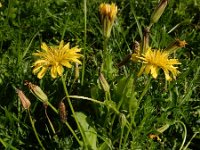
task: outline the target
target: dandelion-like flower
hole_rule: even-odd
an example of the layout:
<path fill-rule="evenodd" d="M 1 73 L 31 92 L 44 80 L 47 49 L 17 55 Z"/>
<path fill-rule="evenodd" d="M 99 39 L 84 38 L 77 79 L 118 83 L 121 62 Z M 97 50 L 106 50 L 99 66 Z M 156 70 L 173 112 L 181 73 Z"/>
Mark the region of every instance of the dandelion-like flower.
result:
<path fill-rule="evenodd" d="M 150 74 L 154 77 L 152 78 L 157 78 L 159 70 L 162 69 L 165 75 L 166 80 L 170 81 L 173 79 L 170 76 L 171 74 L 174 79 L 175 79 L 179 72 L 177 69 L 178 67 L 173 66 L 175 65 L 182 64 L 176 59 L 169 59 L 169 53 L 168 51 L 154 50 L 150 49 L 152 48 L 148 48 L 148 49 L 145 54 L 144 54 L 140 57 L 138 57 L 139 59 L 143 61 L 143 65 L 140 70 L 139 75 L 141 75 L 144 71 L 147 74 L 151 73 Z"/>
<path fill-rule="evenodd" d="M 81 61 L 80 63 L 79 59 L 82 55 L 77 52 L 80 52 L 82 50 L 76 46 L 77 47 L 70 48 L 70 44 L 68 42 L 65 46 L 63 39 L 58 46 L 47 46 L 46 43 L 42 43 L 41 48 L 44 51 L 37 51 L 37 53 L 32 54 L 39 57 L 39 58 L 33 65 L 33 73 L 36 74 L 39 79 L 43 78 L 43 77 L 49 68 L 50 69 L 50 73 L 52 78 L 56 78 L 58 76 L 56 75 L 62 76 L 64 69 L 64 67 L 71 68 L 73 62 L 76 63 L 81 64 Z"/>
<path fill-rule="evenodd" d="M 117 7 L 113 2 L 112 4 L 102 3 L 99 8 L 100 13 L 101 15 L 101 19 L 103 26 L 103 30 L 104 30 L 103 32 L 105 37 L 109 38 L 110 36 L 111 30 L 113 25 L 116 18 L 117 13 L 118 9 L 117 11 Z"/>

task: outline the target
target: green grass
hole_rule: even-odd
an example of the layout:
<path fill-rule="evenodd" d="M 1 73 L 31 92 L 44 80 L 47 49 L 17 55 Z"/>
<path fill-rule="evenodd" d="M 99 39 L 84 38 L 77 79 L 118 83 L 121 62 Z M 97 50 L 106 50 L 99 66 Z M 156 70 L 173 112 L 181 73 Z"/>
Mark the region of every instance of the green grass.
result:
<path fill-rule="evenodd" d="M 183 150 L 190 149 L 198 149 L 200 137 L 200 80 L 199 76 L 200 52 L 200 24 L 199 20 L 200 8 L 200 2 L 196 0 L 170 0 L 166 9 L 158 22 L 153 25 L 150 34 L 150 47 L 164 49 L 176 38 L 187 41 L 187 46 L 176 51 L 176 56 L 181 63 L 179 67 L 180 73 L 175 81 L 166 82 L 162 71 L 156 80 L 147 75 L 136 76 L 142 64 L 129 61 L 122 67 L 116 67 L 127 55 L 131 53 L 134 41 L 142 42 L 144 28 L 149 25 L 151 15 L 158 2 L 157 0 L 144 0 L 138 1 L 132 0 L 114 1 L 118 7 L 118 13 L 106 46 L 108 51 L 106 56 L 103 50 L 105 46 L 99 12 L 99 5 L 103 2 L 112 2 L 98 0 L 94 1 L 60 0 L 28 0 L 2 0 L 0 10 L 0 117 L 0 149 L 41 149 L 42 145 L 46 149 L 95 149 L 99 150 L 118 149 L 179 149 Z M 84 63 L 79 66 L 79 78 L 75 81 L 75 66 L 71 69 L 66 69 L 63 78 L 52 79 L 48 72 L 41 81 L 32 72 L 32 65 L 35 60 L 32 54 L 40 49 L 41 42 L 45 42 L 49 45 L 58 45 L 61 40 L 68 42 L 73 46 L 78 45 L 82 49 L 81 53 L 85 56 L 80 60 Z M 47 117 L 43 103 L 32 94 L 24 84 L 25 79 L 41 87 L 48 97 Z M 21 103 L 14 88 L 22 89 L 31 102 L 30 113 L 22 108 Z M 65 103 L 67 112 L 67 122 L 62 122 L 58 114 L 58 106 L 61 100 Z M 150 134 L 158 135 L 161 140 L 149 138 Z M 166 127 L 164 132 L 160 133 L 156 130 Z M 102 71 L 106 80 L 99 78 Z M 69 106 L 70 101 L 75 112 Z M 64 97 L 69 93 L 69 99 Z M 35 139 L 37 133 L 39 140 Z M 29 122 L 31 117 L 34 122 Z"/>

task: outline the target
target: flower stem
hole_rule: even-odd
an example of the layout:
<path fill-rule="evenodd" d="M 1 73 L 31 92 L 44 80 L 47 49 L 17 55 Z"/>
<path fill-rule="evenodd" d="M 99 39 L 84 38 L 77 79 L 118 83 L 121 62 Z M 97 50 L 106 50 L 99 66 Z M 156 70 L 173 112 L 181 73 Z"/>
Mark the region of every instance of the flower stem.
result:
<path fill-rule="evenodd" d="M 82 136 L 84 143 L 86 147 L 87 150 L 87 144 L 88 142 L 86 140 L 84 132 L 83 132 L 81 127 L 79 123 L 76 115 L 73 107 L 70 99 L 69 96 L 66 85 L 65 81 L 63 77 L 64 76 L 61 77 L 64 89 L 66 96 L 66 98 L 70 107 L 71 110 L 76 123 L 79 130 Z"/>
<path fill-rule="evenodd" d="M 34 132 L 37 140 L 42 149 L 45 150 L 45 149 L 40 139 L 39 138 L 38 134 L 36 130 L 35 126 L 30 113 L 30 111 L 28 108 L 28 113 L 31 124 Z"/>
<path fill-rule="evenodd" d="M 55 129 L 48 115 L 47 110 L 47 106 L 45 109 L 45 114 L 50 125 L 52 131 L 55 136 L 55 138 L 58 138 L 56 134 Z"/>
<path fill-rule="evenodd" d="M 176 121 L 176 122 L 181 124 L 183 126 L 184 130 L 184 137 L 180 148 L 178 149 L 181 150 L 182 150 L 184 146 L 186 140 L 187 134 L 187 129 L 185 125 L 182 121 Z"/>
<path fill-rule="evenodd" d="M 91 98 L 83 96 L 71 95 L 68 97 L 78 99 L 83 99 L 96 103 L 101 105 L 105 105 L 105 103 Z"/>
<path fill-rule="evenodd" d="M 81 84 L 82 86 L 84 82 L 85 68 L 85 54 L 86 46 L 87 32 L 87 0 L 84 0 L 84 43 L 83 56 L 84 54 L 82 69 L 82 70 Z"/>
<path fill-rule="evenodd" d="M 124 131 L 124 127 L 121 128 L 121 133 L 119 145 L 119 150 L 121 149 L 122 142 L 123 138 Z"/>

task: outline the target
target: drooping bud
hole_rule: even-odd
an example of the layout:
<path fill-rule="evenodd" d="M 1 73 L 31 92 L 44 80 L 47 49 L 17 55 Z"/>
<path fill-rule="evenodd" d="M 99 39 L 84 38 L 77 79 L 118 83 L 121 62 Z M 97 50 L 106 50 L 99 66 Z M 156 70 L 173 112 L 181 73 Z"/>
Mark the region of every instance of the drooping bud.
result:
<path fill-rule="evenodd" d="M 186 46 L 184 45 L 188 45 L 187 44 L 185 40 L 181 41 L 180 39 L 175 39 L 175 41 L 170 44 L 168 45 L 170 46 L 166 46 L 168 47 L 163 50 L 170 52 L 168 53 L 173 53 L 174 52 L 178 49 L 184 47 Z"/>
<path fill-rule="evenodd" d="M 31 104 L 30 100 L 27 98 L 23 92 L 24 91 L 22 91 L 18 89 L 16 89 L 16 91 L 21 102 L 24 109 L 29 109 Z"/>
<path fill-rule="evenodd" d="M 42 102 L 46 104 L 48 103 L 48 97 L 47 96 L 40 87 L 36 85 L 31 83 L 32 82 L 27 82 L 24 84 L 28 85 L 29 88 L 32 93 Z"/>
<path fill-rule="evenodd" d="M 151 26 L 151 25 L 157 22 L 163 13 L 167 5 L 169 0 L 161 0 L 154 11 L 151 16 L 150 23 L 150 28 Z"/>
<path fill-rule="evenodd" d="M 110 91 L 110 87 L 107 81 L 102 73 L 100 73 L 99 79 L 102 86 L 105 92 L 109 92 Z"/>
<path fill-rule="evenodd" d="M 113 25 L 116 18 L 117 13 L 118 9 L 117 11 L 117 7 L 113 2 L 110 6 L 110 4 L 102 3 L 99 8 L 99 10 L 101 17 L 101 21 L 103 25 L 103 35 L 107 38 L 111 37 L 110 36 L 111 30 Z"/>
<path fill-rule="evenodd" d="M 162 133 L 170 127 L 170 124 L 166 124 L 156 130 L 159 131 L 157 132 Z"/>
<path fill-rule="evenodd" d="M 75 66 L 75 79 L 76 81 L 79 77 L 79 70 L 78 63 L 76 63 Z"/>
<path fill-rule="evenodd" d="M 124 114 L 120 114 L 120 122 L 121 128 L 124 128 L 127 123 L 127 120 L 125 115 Z"/>
<path fill-rule="evenodd" d="M 66 107 L 63 101 L 62 100 L 59 104 L 59 112 L 60 118 L 62 122 L 65 122 L 67 118 L 67 114 Z"/>

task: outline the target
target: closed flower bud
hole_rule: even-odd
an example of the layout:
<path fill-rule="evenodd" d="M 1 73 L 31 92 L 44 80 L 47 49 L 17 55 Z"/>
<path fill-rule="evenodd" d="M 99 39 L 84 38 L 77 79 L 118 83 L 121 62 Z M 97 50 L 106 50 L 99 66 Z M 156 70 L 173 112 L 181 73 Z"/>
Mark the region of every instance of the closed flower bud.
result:
<path fill-rule="evenodd" d="M 62 100 L 59 104 L 59 112 L 60 118 L 62 122 L 65 122 L 67 118 L 67 113 L 65 105 L 63 101 Z"/>
<path fill-rule="evenodd" d="M 99 79 L 102 86 L 105 92 L 109 92 L 110 91 L 110 87 L 103 74 L 101 72 L 99 78 Z"/>
<path fill-rule="evenodd" d="M 120 114 L 120 120 L 121 128 L 124 128 L 127 122 L 126 116 L 124 114 Z"/>
<path fill-rule="evenodd" d="M 159 19 L 163 13 L 167 5 L 169 0 L 161 0 L 158 5 L 154 11 L 151 16 L 151 21 L 150 19 L 151 23 L 151 24 L 156 23 Z"/>
<path fill-rule="evenodd" d="M 27 84 L 32 93 L 44 103 L 47 103 L 48 101 L 48 97 L 47 96 L 39 86 L 35 85 L 30 82 L 25 83 Z"/>
<path fill-rule="evenodd" d="M 173 53 L 174 52 L 178 49 L 184 47 L 186 46 L 184 45 L 188 45 L 187 44 L 185 40 L 182 41 L 178 39 L 177 39 L 173 42 L 168 46 L 166 46 L 168 47 L 163 50 L 170 52 L 168 53 Z"/>
<path fill-rule="evenodd" d="M 29 108 L 31 104 L 28 98 L 27 98 L 23 92 L 24 91 L 22 91 L 18 89 L 16 89 L 16 91 L 21 102 L 24 109 L 29 109 Z"/>
<path fill-rule="evenodd" d="M 161 133 L 162 133 L 169 128 L 170 124 L 165 124 L 165 125 L 157 129 L 158 132 Z"/>

